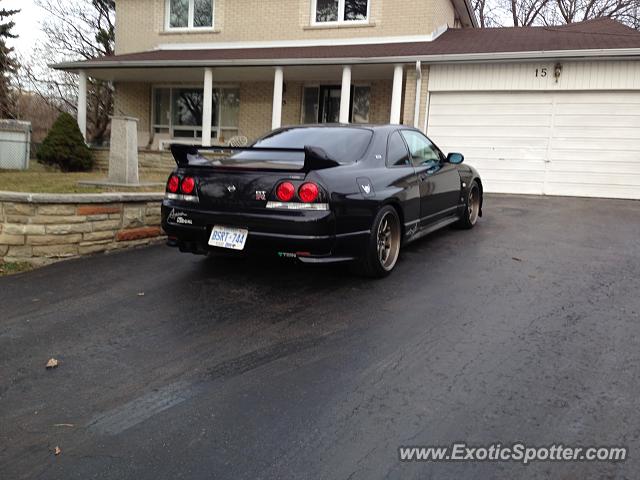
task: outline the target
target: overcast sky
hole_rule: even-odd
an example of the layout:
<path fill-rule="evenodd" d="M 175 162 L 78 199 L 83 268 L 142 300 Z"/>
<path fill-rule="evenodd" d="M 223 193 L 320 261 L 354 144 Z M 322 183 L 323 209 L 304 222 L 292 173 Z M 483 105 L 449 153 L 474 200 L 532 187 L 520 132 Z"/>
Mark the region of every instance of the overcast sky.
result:
<path fill-rule="evenodd" d="M 0 7 L 8 10 L 19 9 L 22 11 L 11 18 L 17 23 L 12 32 L 19 35 L 18 39 L 9 40 L 8 44 L 16 49 L 20 56 L 26 57 L 30 57 L 33 46 L 41 37 L 41 30 L 40 22 L 43 16 L 41 9 L 35 5 L 35 0 L 1 0 Z"/>

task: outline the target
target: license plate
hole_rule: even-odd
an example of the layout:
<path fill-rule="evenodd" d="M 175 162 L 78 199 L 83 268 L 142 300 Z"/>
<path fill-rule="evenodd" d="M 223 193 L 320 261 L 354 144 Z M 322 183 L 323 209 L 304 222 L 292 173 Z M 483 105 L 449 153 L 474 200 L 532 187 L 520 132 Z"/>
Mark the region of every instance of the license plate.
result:
<path fill-rule="evenodd" d="M 221 226 L 214 226 L 209 240 L 209 246 L 235 250 L 243 250 L 245 246 L 248 234 L 248 230 Z"/>

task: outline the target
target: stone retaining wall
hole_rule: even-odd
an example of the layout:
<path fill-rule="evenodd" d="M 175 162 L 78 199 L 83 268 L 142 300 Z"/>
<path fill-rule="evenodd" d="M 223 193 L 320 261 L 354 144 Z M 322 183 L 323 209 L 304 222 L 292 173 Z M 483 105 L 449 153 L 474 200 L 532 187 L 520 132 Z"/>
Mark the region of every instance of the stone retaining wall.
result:
<path fill-rule="evenodd" d="M 0 259 L 9 262 L 28 262 L 34 264 L 44 264 L 68 258 L 147 244 L 162 239 L 160 208 L 163 195 L 156 193 L 79 194 L 60 195 L 11 193 L 0 193 Z"/>
<path fill-rule="evenodd" d="M 139 150 L 138 154 L 139 158 L 139 174 L 152 173 L 162 173 L 168 176 L 176 166 L 174 159 L 170 152 L 149 150 Z M 109 166 L 109 149 L 100 148 L 91 149 L 94 155 L 94 170 L 99 171 L 108 172 Z"/>

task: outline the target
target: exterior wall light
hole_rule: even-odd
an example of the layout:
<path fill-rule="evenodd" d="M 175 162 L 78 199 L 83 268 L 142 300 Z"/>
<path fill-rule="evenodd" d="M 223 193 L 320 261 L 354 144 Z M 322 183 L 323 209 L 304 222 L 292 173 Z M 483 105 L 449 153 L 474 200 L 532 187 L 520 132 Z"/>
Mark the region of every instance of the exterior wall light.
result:
<path fill-rule="evenodd" d="M 555 67 L 554 68 L 554 74 L 555 82 L 558 83 L 560 77 L 562 72 L 563 67 L 561 63 L 556 63 Z"/>

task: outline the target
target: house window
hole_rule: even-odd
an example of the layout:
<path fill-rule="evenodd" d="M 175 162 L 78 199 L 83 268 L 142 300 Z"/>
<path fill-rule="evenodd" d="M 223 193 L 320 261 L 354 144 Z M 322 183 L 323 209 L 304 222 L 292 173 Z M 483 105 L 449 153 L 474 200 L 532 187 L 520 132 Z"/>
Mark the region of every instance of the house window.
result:
<path fill-rule="evenodd" d="M 353 88 L 352 101 L 352 123 L 370 123 L 369 115 L 370 109 L 371 89 L 367 86 L 356 86 Z"/>
<path fill-rule="evenodd" d="M 318 24 L 325 23 L 368 23 L 369 15 L 370 0 L 312 0 L 314 8 L 314 23 Z"/>
<path fill-rule="evenodd" d="M 197 139 L 202 137 L 203 98 L 203 88 L 168 87 L 154 88 L 154 132 L 159 133 L 169 134 L 171 138 L 190 138 Z M 213 94 L 212 117 L 212 137 L 222 141 L 238 134 L 240 97 L 238 88 L 224 87 L 215 87 Z"/>
<path fill-rule="evenodd" d="M 192 29 L 213 28 L 214 0 L 166 0 L 167 24 L 167 29 Z"/>

